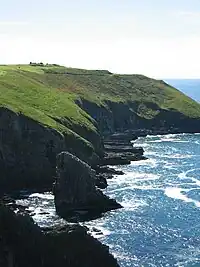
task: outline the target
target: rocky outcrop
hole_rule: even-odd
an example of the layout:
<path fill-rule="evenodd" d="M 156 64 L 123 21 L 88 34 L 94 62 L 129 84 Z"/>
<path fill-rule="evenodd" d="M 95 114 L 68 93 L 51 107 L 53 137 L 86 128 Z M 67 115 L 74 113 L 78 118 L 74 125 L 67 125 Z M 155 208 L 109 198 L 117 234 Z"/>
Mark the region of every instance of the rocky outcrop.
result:
<path fill-rule="evenodd" d="M 86 163 L 71 154 L 67 152 L 63 152 L 58 155 L 57 160 L 57 173 L 56 180 L 54 188 L 55 202 L 56 209 L 58 214 L 62 217 L 72 221 L 82 220 L 86 220 L 97 217 L 101 216 L 102 213 L 113 209 L 121 208 L 121 205 L 114 200 L 106 196 L 99 190 L 95 186 L 95 171 Z"/>
<path fill-rule="evenodd" d="M 124 152 L 122 153 L 106 153 L 104 157 L 101 161 L 101 164 L 104 165 L 126 165 L 131 164 L 131 161 L 145 160 L 148 159 L 144 156 L 140 154 L 135 154 L 128 152 Z"/>
<path fill-rule="evenodd" d="M 65 150 L 73 152 L 75 155 L 91 164 L 93 164 L 98 158 L 91 147 L 86 145 L 80 138 L 76 138 L 72 135 L 64 135 L 52 128 L 46 127 L 30 118 L 5 108 L 0 108 L 0 171 L 1 175 L 0 180 L 0 190 L 7 190 L 29 188 L 40 188 L 46 187 L 51 188 L 54 179 L 56 166 L 56 157 L 58 153 Z"/>
<path fill-rule="evenodd" d="M 144 150 L 142 147 L 134 147 L 132 143 L 130 142 L 132 139 L 132 134 L 131 132 L 128 134 L 120 133 L 116 133 L 106 137 L 104 140 L 104 148 L 105 152 L 104 156 L 100 161 L 100 165 L 126 165 L 131 163 L 131 161 L 143 160 L 147 158 L 143 156 Z"/>
<path fill-rule="evenodd" d="M 130 129 L 123 132 L 116 132 L 112 134 L 105 135 L 104 138 L 104 145 L 112 145 L 117 143 L 117 144 L 121 145 L 125 145 L 131 143 L 129 142 L 135 140 L 139 137 L 134 133 L 136 132 L 132 131 Z"/>
<path fill-rule="evenodd" d="M 56 267 L 54 266 L 64 267 L 118 267 L 117 261 L 114 258 L 109 252 L 108 247 L 102 244 L 87 233 L 87 229 L 78 225 L 68 226 L 61 229 L 49 229 L 48 231 L 42 232 L 40 228 L 36 225 L 30 217 L 23 213 L 21 214 L 15 213 L 8 208 L 1 204 L 0 205 L 0 267 Z"/>

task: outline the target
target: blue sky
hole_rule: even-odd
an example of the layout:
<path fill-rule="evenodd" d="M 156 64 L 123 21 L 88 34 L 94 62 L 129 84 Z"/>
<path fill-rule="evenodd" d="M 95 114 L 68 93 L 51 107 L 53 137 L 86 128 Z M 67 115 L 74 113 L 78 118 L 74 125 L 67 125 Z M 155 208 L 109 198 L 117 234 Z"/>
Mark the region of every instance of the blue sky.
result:
<path fill-rule="evenodd" d="M 28 63 L 32 61 L 39 61 L 62 64 L 66 66 L 95 69 L 106 69 L 118 73 L 138 73 L 157 78 L 200 78 L 200 1 L 194 0 L 162 0 L 105 0 L 99 1 L 93 0 L 78 0 L 74 1 L 62 0 L 36 0 L 32 1 L 18 0 L 0 0 L 1 5 L 0 12 L 0 64 Z"/>

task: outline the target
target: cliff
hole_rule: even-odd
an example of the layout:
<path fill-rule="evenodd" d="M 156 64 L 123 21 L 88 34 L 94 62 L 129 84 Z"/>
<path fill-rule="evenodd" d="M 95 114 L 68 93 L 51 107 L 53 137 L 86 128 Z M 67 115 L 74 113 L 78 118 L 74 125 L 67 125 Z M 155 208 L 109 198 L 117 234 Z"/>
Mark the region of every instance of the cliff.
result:
<path fill-rule="evenodd" d="M 7 190 L 29 188 L 36 188 L 51 187 L 55 176 L 56 158 L 57 154 L 63 151 L 70 151 L 78 157 L 86 161 L 91 164 L 99 157 L 95 154 L 93 146 L 87 141 L 76 134 L 69 130 L 63 133 L 53 128 L 34 120 L 30 117 L 24 115 L 24 114 L 15 112 L 8 108 L 0 107 L 0 169 L 1 173 L 0 186 L 0 194 L 6 189 Z"/>
<path fill-rule="evenodd" d="M 55 65 L 6 65 L 0 67 L 0 168 L 2 175 L 0 181 L 1 188 L 24 188 L 51 185 L 55 172 L 56 155 L 63 151 L 69 151 L 91 165 L 95 165 L 103 154 L 101 135 L 119 131 L 132 130 L 140 134 L 144 132 L 150 133 L 175 132 L 200 132 L 200 105 L 174 88 L 163 82 L 140 75 L 123 75 L 113 74 L 107 71 L 73 69 Z"/>

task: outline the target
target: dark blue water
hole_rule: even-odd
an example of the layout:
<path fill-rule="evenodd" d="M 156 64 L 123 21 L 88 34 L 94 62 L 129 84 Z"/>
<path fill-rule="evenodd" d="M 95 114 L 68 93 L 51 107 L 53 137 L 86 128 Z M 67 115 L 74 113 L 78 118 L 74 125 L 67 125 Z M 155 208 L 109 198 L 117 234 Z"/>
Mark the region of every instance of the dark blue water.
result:
<path fill-rule="evenodd" d="M 198 102 L 200 102 L 200 79 L 169 79 L 164 81 L 168 82 L 167 83 L 173 86 L 178 89 L 182 92 Z"/>
<path fill-rule="evenodd" d="M 183 134 L 180 135 L 151 136 L 137 140 L 136 145 L 143 146 L 149 159 L 145 161 L 133 162 L 131 165 L 117 168 L 125 171 L 125 175 L 116 177 L 109 181 L 109 185 L 105 192 L 108 195 L 117 199 L 124 207 L 123 209 L 107 213 L 103 218 L 92 221 L 86 224 L 90 228 L 95 227 L 103 232 L 99 235 L 95 234 L 102 242 L 109 245 L 112 253 L 116 256 L 119 262 L 121 267 L 138 266 L 143 267 L 192 266 L 200 266 L 200 135 L 189 135 Z M 41 194 L 34 194 L 26 200 L 30 210 L 33 210 L 33 216 L 40 225 L 48 225 L 65 222 L 59 220 L 55 213 L 51 194 L 39 195 Z M 42 214 L 43 211 L 49 211 L 46 215 Z"/>

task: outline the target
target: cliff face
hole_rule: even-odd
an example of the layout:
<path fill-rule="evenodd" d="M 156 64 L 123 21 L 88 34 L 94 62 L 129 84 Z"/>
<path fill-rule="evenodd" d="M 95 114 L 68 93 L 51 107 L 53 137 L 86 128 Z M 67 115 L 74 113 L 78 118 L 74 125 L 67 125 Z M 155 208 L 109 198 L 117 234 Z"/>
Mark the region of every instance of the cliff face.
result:
<path fill-rule="evenodd" d="M 45 126 L 21 114 L 16 113 L 6 108 L 0 108 L 0 173 L 1 171 L 0 187 L 2 190 L 6 188 L 11 189 L 34 188 L 46 186 L 51 186 L 55 175 L 56 155 L 62 151 L 71 151 L 80 158 L 91 164 L 99 157 L 94 152 L 93 148 L 79 138 L 77 138 L 73 135 L 66 135 L 62 134 L 56 130 Z"/>
<path fill-rule="evenodd" d="M 118 102 L 106 101 L 105 104 L 100 106 L 92 102 L 83 99 L 76 102 L 84 110 L 92 117 L 96 120 L 100 131 L 103 134 L 107 134 L 117 132 L 117 131 L 122 132 L 126 130 L 131 130 L 135 131 L 140 135 L 140 130 L 155 133 L 162 133 L 167 132 L 171 133 L 186 132 L 200 132 L 200 118 L 190 118 L 179 112 L 175 110 L 162 109 L 157 105 L 153 103 L 143 103 L 142 106 L 140 102 Z M 138 115 L 140 108 L 146 109 L 151 109 L 151 112 L 158 113 L 154 116 L 149 118 L 145 118 Z"/>

